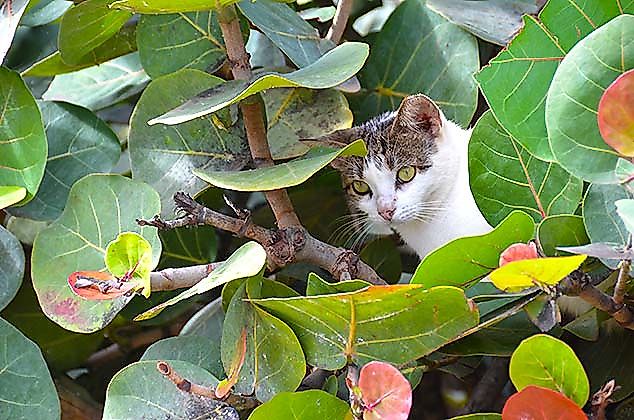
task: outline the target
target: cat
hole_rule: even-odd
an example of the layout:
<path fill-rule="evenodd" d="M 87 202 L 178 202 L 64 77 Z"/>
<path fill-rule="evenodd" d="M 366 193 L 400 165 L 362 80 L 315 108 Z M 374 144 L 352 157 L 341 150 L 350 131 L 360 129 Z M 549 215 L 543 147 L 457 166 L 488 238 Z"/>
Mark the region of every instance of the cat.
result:
<path fill-rule="evenodd" d="M 319 140 L 332 145 L 343 145 L 358 139 L 364 139 L 369 153 L 364 157 L 348 157 L 336 159 L 331 165 L 340 172 L 350 209 L 360 227 L 358 234 L 364 235 L 369 233 L 379 235 L 397 233 L 403 240 L 421 259 L 434 250 L 459 237 L 484 234 L 492 229 L 478 209 L 470 189 L 467 158 L 468 144 L 471 132 L 448 120 L 430 98 L 419 93 L 404 98 L 398 110 L 381 114 L 358 126 L 336 131 Z"/>

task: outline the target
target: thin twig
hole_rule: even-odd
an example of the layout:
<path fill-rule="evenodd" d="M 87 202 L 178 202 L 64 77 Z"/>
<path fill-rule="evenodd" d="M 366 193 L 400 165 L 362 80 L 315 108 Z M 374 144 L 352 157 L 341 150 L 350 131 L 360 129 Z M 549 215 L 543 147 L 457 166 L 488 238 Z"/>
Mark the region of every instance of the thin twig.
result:
<path fill-rule="evenodd" d="M 616 304 L 620 305 L 624 303 L 625 295 L 627 291 L 627 284 L 629 279 L 629 275 L 631 266 L 631 260 L 627 259 L 621 260 L 619 274 L 615 286 L 613 294 L 613 299 Z M 632 235 L 630 234 L 628 238 L 628 242 L 625 251 L 631 250 L 632 246 Z"/>
<path fill-rule="evenodd" d="M 339 0 L 337 4 L 337 8 L 334 16 L 332 24 L 326 36 L 326 38 L 332 41 L 336 44 L 338 44 L 342 37 L 346 27 L 352 8 L 354 1 L 352 0 Z"/>

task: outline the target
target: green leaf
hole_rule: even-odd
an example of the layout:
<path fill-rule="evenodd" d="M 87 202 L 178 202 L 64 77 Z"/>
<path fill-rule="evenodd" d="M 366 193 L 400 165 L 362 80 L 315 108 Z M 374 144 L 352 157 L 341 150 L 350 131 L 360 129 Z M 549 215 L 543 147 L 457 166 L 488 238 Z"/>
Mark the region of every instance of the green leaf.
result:
<path fill-rule="evenodd" d="M 393 240 L 389 238 L 380 238 L 370 242 L 360 251 L 359 256 L 362 260 L 375 269 L 378 275 L 391 284 L 397 283 L 401 276 L 403 269 L 402 267 L 401 256 Z"/>
<path fill-rule="evenodd" d="M 486 0 L 473 2 L 469 0 L 428 0 L 426 4 L 430 8 L 478 37 L 492 43 L 505 47 L 522 26 L 522 14 L 536 14 L 540 7 L 535 0 Z"/>
<path fill-rule="evenodd" d="M 62 17 L 58 41 L 59 48 L 63 61 L 71 65 L 81 62 L 84 56 L 116 34 L 126 21 L 131 17 L 133 13 L 111 8 L 112 0 L 86 0 L 74 5 Z"/>
<path fill-rule="evenodd" d="M 0 417 L 7 419 L 56 419 L 61 417 L 60 405 L 55 386 L 39 348 L 8 322 L 0 318 L 0 345 L 5 350 L 0 353 Z"/>
<path fill-rule="evenodd" d="M 206 277 L 195 285 L 171 299 L 137 316 L 135 320 L 139 321 L 154 317 L 164 309 L 180 301 L 208 291 L 216 287 L 224 284 L 232 280 L 254 276 L 260 272 L 266 262 L 266 253 L 263 247 L 255 242 L 248 242 L 239 248 L 219 267 L 214 270 Z"/>
<path fill-rule="evenodd" d="M 0 107 L 3 111 L 0 120 L 0 185 L 26 188 L 28 195 L 20 204 L 30 201 L 37 191 L 43 176 L 47 152 L 47 143 L 40 112 L 32 95 L 18 74 L 5 68 L 0 68 Z"/>
<path fill-rule="evenodd" d="M 383 360 L 398 365 L 427 355 L 444 345 L 463 332 L 477 324 L 478 320 L 478 309 L 467 301 L 462 290 L 452 287 L 438 287 L 427 290 L 417 285 L 395 285 L 391 286 L 372 286 L 361 291 L 320 296 L 259 299 L 253 301 L 290 325 L 298 336 L 310 365 L 330 370 L 342 368 L 350 359 L 359 366 L 371 360 Z M 381 305 L 376 305 L 376 301 L 381 301 Z"/>
<path fill-rule="evenodd" d="M 258 288 L 269 287 L 276 282 L 260 278 L 250 278 L 240 286 L 232 298 L 226 314 L 222 337 L 221 354 L 225 371 L 229 373 L 234 362 L 241 350 L 241 335 L 246 329 L 246 356 L 239 372 L 238 382 L 234 385 L 236 392 L 243 394 L 255 394 L 259 401 L 266 402 L 280 392 L 293 391 L 299 386 L 306 372 L 306 364 L 300 343 L 292 330 L 283 322 L 247 300 L 246 298 L 261 297 Z"/>
<path fill-rule="evenodd" d="M 542 386 L 562 393 L 574 401 L 578 406 L 583 407 L 589 397 L 589 382 L 581 363 L 571 348 L 564 342 L 548 335 L 539 334 L 524 340 L 512 355 L 509 369 L 511 381 L 519 391 L 530 385 Z"/>
<path fill-rule="evenodd" d="M 313 89 L 323 89 L 337 86 L 356 74 L 363 65 L 368 55 L 368 46 L 362 43 L 354 42 L 346 42 L 323 55 L 320 59 L 308 66 L 287 74 L 270 72 L 258 75 L 249 81 L 237 80 L 227 82 L 209 92 L 205 92 L 186 103 L 147 122 L 152 125 L 158 123 L 170 125 L 181 123 L 214 112 L 259 92 L 266 89 L 281 87 L 305 87 Z"/>
<path fill-rule="evenodd" d="M 14 0 L 9 2 L 4 2 L 0 6 L 0 63 L 1 65 L 11 45 L 20 20 L 29 3 L 29 0 Z"/>
<path fill-rule="evenodd" d="M 228 408 L 227 404 L 211 399 L 193 397 L 191 393 L 183 392 L 172 382 L 161 374 L 157 369 L 155 361 L 141 361 L 126 366 L 113 377 L 108 386 L 104 409 L 103 420 L 109 420 L 122 419 L 141 414 L 147 418 L 164 418 L 168 416 L 175 419 L 208 418 L 213 415 L 221 415 Z M 208 372 L 187 362 L 174 360 L 168 360 L 169 365 L 180 375 L 193 383 L 208 387 L 215 387 L 219 381 Z"/>
<path fill-rule="evenodd" d="M 183 0 L 176 2 L 169 0 L 153 0 L 149 2 L 145 0 L 116 0 L 112 2 L 111 7 L 118 9 L 126 10 L 137 13 L 146 14 L 162 14 L 183 12 L 207 11 L 217 6 L 223 6 L 235 3 L 236 0 L 220 0 L 212 4 L 207 0 Z"/>
<path fill-rule="evenodd" d="M 14 298 L 21 284 L 25 269 L 25 256 L 22 246 L 16 237 L 10 232 L 0 225 L 0 267 L 3 267 L 0 271 L 0 311 L 6 307 Z"/>
<path fill-rule="evenodd" d="M 319 32 L 307 22 L 299 16 L 297 12 L 287 5 L 271 1 L 241 1 L 238 5 L 242 13 L 276 45 L 284 52 L 297 67 L 303 68 L 315 62 L 328 51 L 333 49 L 336 45 L 330 40 L 320 38 Z"/>
<path fill-rule="evenodd" d="M 93 174 L 85 177 L 74 184 L 70 191 L 67 204 L 60 218 L 39 233 L 33 246 L 32 269 L 33 283 L 43 310 L 48 317 L 66 329 L 79 332 L 92 332 L 102 328 L 111 321 L 131 298 L 123 297 L 108 301 L 87 301 L 73 294 L 67 283 L 68 276 L 76 271 L 105 269 L 104 257 L 107 244 L 123 231 L 138 232 L 150 242 L 153 252 L 153 267 L 157 264 L 161 251 L 161 245 L 155 228 L 138 226 L 136 219 L 148 219 L 161 211 L 158 194 L 147 185 L 118 175 Z"/>
<path fill-rule="evenodd" d="M 150 278 L 150 271 L 157 265 L 152 262 L 152 249 L 150 244 L 147 240 L 137 233 L 133 232 L 122 232 L 113 241 L 109 242 L 106 248 L 105 261 L 106 267 L 110 273 L 117 277 L 121 277 L 132 271 L 132 282 L 135 277 L 140 284 L 141 291 L 146 298 L 150 295 L 151 291 Z"/>
<path fill-rule="evenodd" d="M 617 209 L 615 202 L 622 199 L 631 199 L 632 197 L 624 187 L 617 185 L 607 185 L 591 184 L 587 191 L 584 199 L 583 212 L 583 217 L 584 223 L 588 236 L 593 244 L 602 242 L 615 244 L 624 247 L 627 243 L 629 232 L 626 228 L 622 220 L 617 213 Z M 603 264 L 613 269 L 617 269 L 618 261 L 612 260 L 602 259 Z"/>
<path fill-rule="evenodd" d="M 197 226 L 194 230 L 187 227 L 178 228 L 159 232 L 159 236 L 161 240 L 163 249 L 161 256 L 160 267 L 169 267 L 174 268 L 188 266 L 196 264 L 207 264 L 216 260 L 217 240 L 215 228 L 208 226 Z"/>
<path fill-rule="evenodd" d="M 220 341 L 216 342 L 212 341 L 208 338 L 194 335 L 170 337 L 158 341 L 147 348 L 140 360 L 177 360 L 187 362 L 206 370 L 218 378 L 223 377 L 224 372 L 220 356 Z"/>
<path fill-rule="evenodd" d="M 280 393 L 271 400 L 260 406 L 253 411 L 247 420 L 259 420 L 300 418 L 303 420 L 321 420 L 326 418 L 332 420 L 352 420 L 353 418 L 347 403 L 324 391 L 318 390 L 310 390 L 306 391 L 293 393 L 288 392 Z"/>
<path fill-rule="evenodd" d="M 74 72 L 56 76 L 42 97 L 45 100 L 70 102 L 87 108 L 94 111 L 107 107 L 136 94 L 141 91 L 149 79 L 143 70 L 140 63 L 138 53 L 132 53 L 120 57 L 97 66 L 87 68 Z"/>
<path fill-rule="evenodd" d="M 514 209 L 523 210 L 530 214 L 536 222 L 550 215 L 574 213 L 579 204 L 582 192 L 582 181 L 572 176 L 555 163 L 544 162 L 530 154 L 510 135 L 498 124 L 491 112 L 487 111 L 479 120 L 474 129 L 469 145 L 469 171 L 471 188 L 478 206 L 488 221 L 493 224 L 497 223 Z"/>
<path fill-rule="evenodd" d="M 553 78 L 546 102 L 546 122 L 551 149 L 555 157 L 566 170 L 590 182 L 605 183 L 618 183 L 634 171 L 634 165 L 627 161 L 627 173 L 622 173 L 621 166 L 624 162 L 612 148 L 604 142 L 599 131 L 597 119 L 599 101 L 607 87 L 619 76 L 628 70 L 634 68 L 634 43 L 630 42 L 634 34 L 634 16 L 624 15 L 616 18 L 587 36 L 572 49 L 561 63 Z"/>
<path fill-rule="evenodd" d="M 573 8 L 568 0 L 550 0 L 539 15 L 539 20 L 531 16 L 524 16 L 524 28 L 505 49 L 477 74 L 476 77 L 495 117 L 510 134 L 532 154 L 541 159 L 550 161 L 554 159 L 548 141 L 545 120 L 545 102 L 548 89 L 559 63 L 574 44 L 598 27 L 619 14 L 634 12 L 634 3 L 629 3 L 621 8 L 621 0 L 575 3 Z"/>
<path fill-rule="evenodd" d="M 137 40 L 141 62 L 148 75 L 153 78 L 177 71 L 183 68 L 192 68 L 212 73 L 220 67 L 226 58 L 226 54 L 222 36 L 216 15 L 213 11 L 198 12 L 163 15 L 145 15 L 141 17 L 138 29 Z"/>
<path fill-rule="evenodd" d="M 597 341 L 599 338 L 599 324 L 597 310 L 593 309 L 581 315 L 572 321 L 566 324 L 563 328 L 563 330 L 567 331 L 582 339 L 589 341 Z"/>
<path fill-rule="evenodd" d="M 364 93 L 351 97 L 351 104 L 357 120 L 364 121 L 384 111 L 396 108 L 403 97 L 416 93 L 423 93 L 432 98 L 443 111 L 447 118 L 465 126 L 469 123 L 476 109 L 477 97 L 477 86 L 471 75 L 479 68 L 479 61 L 477 41 L 473 36 L 428 8 L 424 2 L 416 0 L 409 0 L 402 3 L 391 15 L 379 33 L 372 39 L 370 56 L 359 76 L 362 85 L 365 89 Z"/>
<path fill-rule="evenodd" d="M 615 202 L 617 213 L 620 217 L 631 236 L 634 232 L 634 199 L 623 199 Z"/>
<path fill-rule="evenodd" d="M 508 246 L 514 243 L 525 243 L 533 237 L 534 227 L 533 221 L 526 213 L 519 211 L 513 211 L 492 231 L 483 235 L 461 238 L 454 240 L 426 256 L 417 268 L 410 282 L 414 284 L 421 284 L 426 288 L 441 285 L 449 285 L 461 287 L 467 287 L 474 281 L 482 278 L 498 266 L 500 255 Z"/>
<path fill-rule="evenodd" d="M 273 158 L 277 160 L 294 158 L 304 154 L 310 149 L 307 145 L 298 141 L 302 139 L 314 139 L 339 129 L 350 128 L 352 124 L 352 115 L 345 97 L 341 92 L 333 89 L 319 90 L 281 88 L 269 90 L 262 95 L 265 104 L 268 124 L 267 131 L 267 137 Z"/>
<path fill-rule="evenodd" d="M 193 174 L 216 187 L 239 191 L 267 191 L 295 186 L 304 182 L 339 156 L 364 156 L 367 152 L 364 141 L 360 139 L 340 149 L 334 149 L 330 147 L 317 146 L 312 149 L 303 157 L 278 165 L 251 170 L 230 172 L 226 171 L 210 171 L 194 170 Z"/>
<path fill-rule="evenodd" d="M 535 259 L 519 260 L 511 262 L 493 271 L 490 275 L 491 280 L 498 289 L 505 291 L 512 292 L 519 291 L 541 284 L 552 286 L 556 284 L 577 268 L 585 261 L 587 255 L 573 255 L 575 256 L 541 258 Z"/>
<path fill-rule="evenodd" d="M 40 220 L 54 220 L 62 213 L 71 186 L 78 180 L 88 174 L 98 172 L 109 172 L 120 159 L 120 144 L 116 135 L 108 125 L 87 109 L 70 104 L 59 102 L 40 102 L 39 104 L 46 130 L 46 136 L 48 140 L 48 155 L 44 176 L 37 195 L 25 206 L 11 209 L 10 213 L 17 216 Z"/>
<path fill-rule="evenodd" d="M 574 215 L 556 215 L 545 218 L 537 227 L 537 237 L 542 250 L 546 256 L 557 256 L 568 255 L 567 253 L 557 250 L 556 247 L 576 246 L 588 244 L 590 241 L 586 232 L 582 217 Z"/>
<path fill-rule="evenodd" d="M 224 313 L 222 303 L 222 298 L 219 297 L 209 303 L 193 315 L 182 328 L 179 335 L 192 335 L 201 336 L 207 338 L 211 341 L 220 345 L 220 341 L 222 333 L 222 329 L 224 321 Z"/>
<path fill-rule="evenodd" d="M 371 284 L 362 280 L 354 280 L 342 281 L 335 283 L 330 283 L 324 280 L 315 273 L 310 273 L 308 277 L 306 291 L 307 296 L 323 295 L 352 292 L 369 287 Z"/>
<path fill-rule="evenodd" d="M 44 77 L 67 73 L 76 71 L 96 65 L 101 64 L 116 58 L 133 52 L 137 50 L 136 39 L 136 26 L 124 26 L 112 37 L 83 57 L 78 61 L 72 64 L 64 62 L 59 51 L 55 51 L 51 54 L 34 63 L 27 69 L 23 73 L 24 76 L 35 76 Z"/>
<path fill-rule="evenodd" d="M 72 2 L 67 0 L 39 0 L 35 2 L 30 2 L 29 6 L 20 21 L 20 25 L 31 26 L 33 27 L 47 24 L 56 20 L 64 14 L 72 4 Z"/>
<path fill-rule="evenodd" d="M 27 194 L 27 190 L 23 187 L 13 186 L 0 186 L 0 210 L 5 208 L 21 201 L 25 198 Z"/>
<path fill-rule="evenodd" d="M 147 121 L 151 116 L 159 114 L 183 103 L 191 96 L 202 90 L 209 89 L 222 83 L 222 79 L 194 69 L 185 69 L 153 80 L 144 91 L 136 106 L 131 118 L 129 138 L 130 158 L 133 177 L 143 181 L 154 187 L 161 197 L 163 217 L 172 216 L 174 207 L 173 194 L 181 190 L 194 196 L 207 187 L 206 183 L 191 175 L 191 171 L 197 168 L 206 168 L 224 171 L 241 169 L 247 160 L 248 154 L 242 122 L 231 124 L 228 110 L 174 126 L 148 126 Z"/>

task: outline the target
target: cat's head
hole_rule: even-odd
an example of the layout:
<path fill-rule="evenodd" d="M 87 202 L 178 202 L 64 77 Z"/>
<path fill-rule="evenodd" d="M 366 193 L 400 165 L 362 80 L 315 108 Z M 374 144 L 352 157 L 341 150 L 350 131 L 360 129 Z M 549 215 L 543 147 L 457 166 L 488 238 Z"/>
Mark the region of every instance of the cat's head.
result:
<path fill-rule="evenodd" d="M 365 231 L 377 234 L 389 234 L 396 228 L 412 222 L 426 222 L 444 205 L 442 198 L 443 184 L 451 183 L 451 178 L 456 176 L 456 160 L 452 158 L 451 146 L 447 141 L 447 125 L 451 123 L 445 119 L 440 109 L 426 95 L 412 95 L 403 100 L 398 110 L 380 115 L 359 126 L 335 132 L 321 139 L 329 144 L 347 144 L 358 139 L 364 139 L 369 152 L 366 157 L 350 157 L 338 159 L 332 164 L 341 174 L 344 187 L 353 214 L 357 214 L 365 226 Z"/>

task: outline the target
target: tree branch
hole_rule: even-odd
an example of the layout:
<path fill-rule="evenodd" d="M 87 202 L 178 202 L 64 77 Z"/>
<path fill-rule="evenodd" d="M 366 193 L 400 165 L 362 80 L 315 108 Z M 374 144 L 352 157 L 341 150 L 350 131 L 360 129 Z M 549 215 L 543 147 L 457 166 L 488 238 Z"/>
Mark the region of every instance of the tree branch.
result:
<path fill-rule="evenodd" d="M 621 261 L 619 269 L 619 274 L 615 286 L 613 294 L 613 299 L 615 303 L 620 305 L 624 303 L 624 299 L 627 289 L 627 283 L 629 279 L 629 275 L 631 266 L 631 259 L 625 259 Z M 632 237 L 631 233 L 628 237 L 628 242 L 624 252 L 630 251 L 632 247 Z"/>
<path fill-rule="evenodd" d="M 338 44 L 342 37 L 346 27 L 352 8 L 353 4 L 353 0 L 338 0 L 337 7 L 333 20 L 332 24 L 326 36 L 326 38 L 332 41 L 336 44 Z"/>
<path fill-rule="evenodd" d="M 164 291 L 190 287 L 194 285 L 211 273 L 215 269 L 220 266 L 223 262 L 216 262 L 214 263 L 176 268 L 167 268 L 156 272 L 152 272 L 150 276 L 151 280 L 151 292 Z"/>

